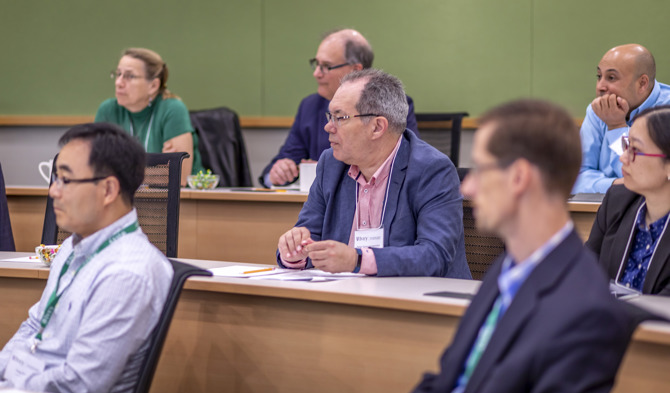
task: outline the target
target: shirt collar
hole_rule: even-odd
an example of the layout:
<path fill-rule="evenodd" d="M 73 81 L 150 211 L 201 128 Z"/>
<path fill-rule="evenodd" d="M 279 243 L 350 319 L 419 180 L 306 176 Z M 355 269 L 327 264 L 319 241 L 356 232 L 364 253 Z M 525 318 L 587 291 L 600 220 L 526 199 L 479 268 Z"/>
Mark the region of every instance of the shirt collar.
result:
<path fill-rule="evenodd" d="M 498 284 L 502 301 L 502 312 L 510 305 L 514 297 L 523 283 L 538 264 L 543 260 L 571 233 L 574 227 L 573 222 L 569 220 L 566 224 L 547 241 L 527 258 L 519 263 L 513 263 L 513 258 L 508 254 L 503 262 L 501 272 L 498 278 Z"/>
<path fill-rule="evenodd" d="M 374 186 L 378 182 L 382 182 L 388 178 L 390 174 L 391 164 L 397 153 L 401 144 L 403 138 L 400 135 L 393 151 L 389 155 L 381 166 L 380 166 L 369 180 L 368 183 Z M 360 177 L 361 171 L 357 165 L 351 165 L 348 172 L 348 176 L 357 181 L 361 183 Z M 361 181 L 364 183 L 364 180 Z"/>
<path fill-rule="evenodd" d="M 642 203 L 637 215 L 636 220 L 636 225 L 640 231 L 650 231 L 653 235 L 654 240 L 663 229 L 670 213 L 668 213 L 654 222 L 650 224 L 648 230 L 646 224 L 646 215 L 647 211 L 646 204 L 646 200 L 643 199 Z"/>
<path fill-rule="evenodd" d="M 640 106 L 631 112 L 629 119 L 631 121 L 642 111 L 646 109 L 655 105 L 660 95 L 660 86 L 658 82 L 654 79 L 654 86 L 649 96 Z"/>
<path fill-rule="evenodd" d="M 94 252 L 105 241 L 117 232 L 130 225 L 137 220 L 137 213 L 135 207 L 131 211 L 108 226 L 99 230 L 88 237 L 82 239 L 80 235 L 76 234 L 73 234 L 72 244 L 75 254 L 80 255 L 87 255 Z"/>

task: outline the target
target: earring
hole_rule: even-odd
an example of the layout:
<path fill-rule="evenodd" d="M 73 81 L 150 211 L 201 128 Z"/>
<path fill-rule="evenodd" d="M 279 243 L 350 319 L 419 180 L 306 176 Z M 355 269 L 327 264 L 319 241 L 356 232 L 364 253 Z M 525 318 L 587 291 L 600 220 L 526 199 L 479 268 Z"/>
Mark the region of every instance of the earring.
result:
<path fill-rule="evenodd" d="M 152 97 L 149 97 L 149 101 L 148 106 L 151 107 L 153 99 Z M 669 175 L 668 180 L 670 180 L 670 176 Z"/>

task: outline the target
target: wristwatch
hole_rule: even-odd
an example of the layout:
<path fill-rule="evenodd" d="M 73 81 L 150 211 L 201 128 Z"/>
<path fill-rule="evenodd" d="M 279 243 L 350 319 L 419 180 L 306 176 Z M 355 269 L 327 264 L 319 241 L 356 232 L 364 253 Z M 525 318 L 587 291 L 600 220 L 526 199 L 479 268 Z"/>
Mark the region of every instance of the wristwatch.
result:
<path fill-rule="evenodd" d="M 357 256 L 357 262 L 356 266 L 352 272 L 353 273 L 359 273 L 361 267 L 362 257 L 362 250 L 357 248 L 356 251 L 358 255 Z"/>

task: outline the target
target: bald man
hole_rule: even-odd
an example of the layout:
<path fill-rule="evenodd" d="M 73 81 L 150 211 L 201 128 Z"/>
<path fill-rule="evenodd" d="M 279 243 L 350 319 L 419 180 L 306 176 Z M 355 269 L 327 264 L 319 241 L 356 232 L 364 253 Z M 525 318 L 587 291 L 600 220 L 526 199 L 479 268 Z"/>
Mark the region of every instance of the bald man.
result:
<path fill-rule="evenodd" d="M 620 158 L 621 152 L 621 137 L 628 134 L 628 129 L 637 114 L 645 109 L 656 106 L 670 104 L 670 86 L 655 81 L 656 68 L 653 56 L 645 47 L 637 44 L 628 44 L 612 48 L 603 56 L 597 68 L 596 97 L 587 108 L 586 115 L 580 131 L 583 157 L 579 175 L 573 189 L 573 193 L 605 193 L 612 184 L 623 184 Z"/>
<path fill-rule="evenodd" d="M 374 56 L 371 46 L 358 31 L 350 29 L 343 29 L 327 33 L 318 48 L 315 58 L 309 60 L 313 71 L 313 75 L 318 85 L 317 93 L 308 96 L 302 100 L 287 139 L 279 152 L 262 172 L 259 181 L 263 186 L 283 185 L 293 182 L 299 175 L 298 164 L 302 161 L 317 161 L 323 151 L 329 148 L 328 133 L 323 129 L 326 125 L 326 113 L 329 104 L 340 84 L 340 80 L 346 75 L 353 71 L 371 68 Z M 407 97 L 409 108 L 406 127 L 418 134 L 412 98 Z"/>

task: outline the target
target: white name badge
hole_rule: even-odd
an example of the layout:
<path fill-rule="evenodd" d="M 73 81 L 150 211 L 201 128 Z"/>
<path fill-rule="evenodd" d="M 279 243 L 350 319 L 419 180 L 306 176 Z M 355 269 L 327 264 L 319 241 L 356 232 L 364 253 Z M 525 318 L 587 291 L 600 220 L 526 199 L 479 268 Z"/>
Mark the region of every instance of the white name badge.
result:
<path fill-rule="evenodd" d="M 19 349 L 15 351 L 11 354 L 10 359 L 5 370 L 4 379 L 12 383 L 12 385 L 19 387 L 24 386 L 26 381 L 29 376 L 35 375 L 43 372 L 45 368 L 45 362 L 39 359 L 28 351 Z"/>
<path fill-rule="evenodd" d="M 374 229 L 356 230 L 354 234 L 355 242 L 355 248 L 369 247 L 370 248 L 383 248 L 384 236 L 384 232 L 383 228 Z"/>
<path fill-rule="evenodd" d="M 618 155 L 621 156 L 623 153 L 623 149 L 621 141 L 621 138 L 620 138 L 616 140 L 611 144 L 610 143 L 609 148 L 613 151 Z"/>

